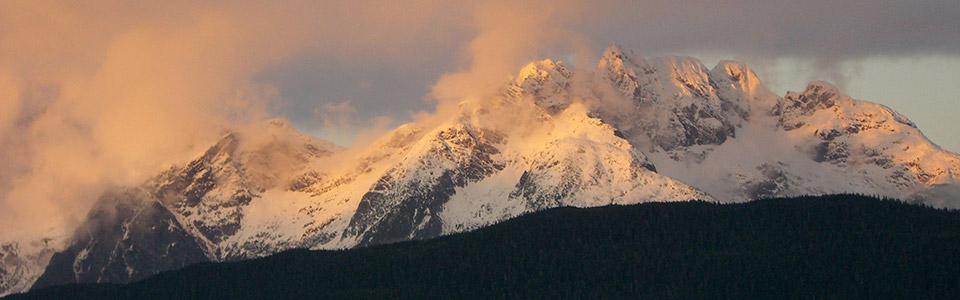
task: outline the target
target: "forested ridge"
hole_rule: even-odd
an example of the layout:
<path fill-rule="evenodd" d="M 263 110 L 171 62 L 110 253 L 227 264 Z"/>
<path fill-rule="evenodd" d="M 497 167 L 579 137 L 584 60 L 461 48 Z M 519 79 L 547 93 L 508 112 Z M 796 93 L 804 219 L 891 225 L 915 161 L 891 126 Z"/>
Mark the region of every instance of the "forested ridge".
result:
<path fill-rule="evenodd" d="M 227 263 L 203 263 L 127 285 L 95 284 L 54 287 L 8 297 L 12 299 L 351 299 L 363 298 L 406 299 L 749 299 L 960 299 L 960 212 L 937 209 L 859 195 L 828 196 L 768 199 L 736 204 L 717 204 L 697 201 L 586 208 L 558 208 L 530 214 L 475 231 L 432 239 L 341 251 L 291 250 L 260 259 Z"/>

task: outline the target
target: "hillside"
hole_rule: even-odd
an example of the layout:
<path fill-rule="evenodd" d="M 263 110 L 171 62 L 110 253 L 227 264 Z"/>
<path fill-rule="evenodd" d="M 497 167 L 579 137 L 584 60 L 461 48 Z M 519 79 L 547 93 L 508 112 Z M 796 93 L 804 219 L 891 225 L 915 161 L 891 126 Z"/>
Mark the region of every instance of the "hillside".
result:
<path fill-rule="evenodd" d="M 699 202 L 651 203 L 591 208 L 557 208 L 526 215 L 471 232 L 424 240 L 339 251 L 292 250 L 259 259 L 227 263 L 203 263 L 127 285 L 99 284 L 73 285 L 43 289 L 3 299 L 220 299 L 343 299 L 347 298 L 546 299 L 666 298 L 681 299 L 883 298 L 946 299 L 960 296 L 960 213 L 862 196 L 839 195 L 831 196 L 768 199 L 734 204 Z"/>

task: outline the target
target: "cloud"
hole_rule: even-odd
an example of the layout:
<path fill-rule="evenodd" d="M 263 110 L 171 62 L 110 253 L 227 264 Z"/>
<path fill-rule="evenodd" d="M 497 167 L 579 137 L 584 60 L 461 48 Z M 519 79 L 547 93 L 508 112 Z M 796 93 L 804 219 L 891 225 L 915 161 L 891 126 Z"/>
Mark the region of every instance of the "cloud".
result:
<path fill-rule="evenodd" d="M 343 145 L 347 143 L 356 135 L 356 127 L 360 121 L 356 119 L 355 115 L 357 110 L 351 105 L 349 101 L 345 101 L 338 104 L 328 103 L 322 103 L 314 112 L 320 123 L 320 127 L 322 131 L 319 135 L 338 144 Z"/>
<path fill-rule="evenodd" d="M 0 143 L 3 142 L 2 138 L 4 133 L 13 125 L 20 110 L 20 84 L 15 76 L 4 70 L 0 70 L 0 91 L 3 91 L 0 95 Z"/>
<path fill-rule="evenodd" d="M 349 101 L 346 101 L 338 104 L 326 103 L 322 104 L 320 108 L 317 109 L 317 113 L 323 124 L 323 128 L 338 128 L 342 130 L 350 130 L 353 126 L 353 117 L 356 112 L 356 108 L 351 105 Z"/>
<path fill-rule="evenodd" d="M 182 161 L 218 135 L 224 128 L 264 117 L 271 87 L 251 81 L 251 76 L 272 60 L 281 59 L 295 43 L 260 45 L 262 36 L 250 35 L 251 29 L 236 16 L 205 5 L 189 6 L 115 3 L 106 10 L 75 4 L 32 2 L 5 2 L 0 10 L 5 24 L 0 40 L 0 65 L 4 66 L 0 83 L 4 89 L 2 104 L 0 164 L 5 165 L 0 174 L 0 239 L 48 234 L 51 229 L 65 230 L 78 222 L 105 186 L 112 184 L 136 184 L 173 162 Z"/>
<path fill-rule="evenodd" d="M 432 97 L 442 101 L 454 101 L 482 96 L 503 85 L 526 63 L 542 58 L 541 55 L 547 54 L 546 50 L 557 47 L 569 47 L 567 36 L 573 35 L 567 28 L 576 18 L 581 7 L 576 1 L 488 1 L 479 5 L 473 16 L 476 33 L 464 50 L 469 64 L 465 70 L 444 74 L 432 88 Z"/>

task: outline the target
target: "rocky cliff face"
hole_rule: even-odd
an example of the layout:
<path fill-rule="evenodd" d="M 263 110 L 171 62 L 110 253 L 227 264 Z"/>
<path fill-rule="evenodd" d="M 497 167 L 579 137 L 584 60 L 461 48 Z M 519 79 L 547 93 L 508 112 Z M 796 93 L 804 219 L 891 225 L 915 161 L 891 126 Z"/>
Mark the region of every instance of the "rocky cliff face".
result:
<path fill-rule="evenodd" d="M 128 282 L 138 280 L 163 271 L 181 268 L 191 264 L 208 260 L 197 237 L 192 235 L 181 226 L 172 212 L 140 188 L 119 188 L 107 192 L 93 209 L 85 222 L 74 235 L 71 245 L 64 250 L 53 255 L 43 274 L 32 286 L 36 288 L 79 282 Z"/>
<path fill-rule="evenodd" d="M 23 244 L 16 242 L 8 242 L 0 245 L 0 296 L 12 291 L 26 291 L 40 275 L 44 273 L 44 268 L 50 260 L 53 255 L 63 247 L 63 243 L 62 238 L 43 238 L 31 243 Z"/>
<path fill-rule="evenodd" d="M 35 287 L 74 282 L 129 281 L 200 261 L 224 261 L 257 257 L 292 248 L 336 249 L 429 238 L 488 225 L 526 213 L 558 206 L 590 206 L 651 201 L 682 201 L 696 199 L 725 202 L 744 201 L 764 197 L 853 192 L 905 198 L 942 207 L 960 207 L 956 200 L 946 200 L 944 195 L 956 195 L 960 158 L 929 142 L 908 119 L 881 105 L 851 99 L 827 83 L 812 83 L 807 89 L 780 97 L 767 90 L 753 72 L 741 63 L 725 61 L 710 69 L 694 58 L 677 57 L 645 59 L 611 45 L 590 74 L 574 74 L 561 63 L 548 60 L 531 63 L 494 95 L 462 102 L 455 111 L 426 121 L 400 126 L 363 149 L 344 149 L 299 133 L 283 120 L 272 120 L 253 128 L 229 133 L 192 160 L 172 167 L 139 186 L 118 188 L 103 196 L 86 222 L 49 262 L 44 273 L 18 270 L 42 270 L 53 250 L 28 255 L 4 248 L 0 282 L 9 291 L 20 291 L 36 279 Z"/>

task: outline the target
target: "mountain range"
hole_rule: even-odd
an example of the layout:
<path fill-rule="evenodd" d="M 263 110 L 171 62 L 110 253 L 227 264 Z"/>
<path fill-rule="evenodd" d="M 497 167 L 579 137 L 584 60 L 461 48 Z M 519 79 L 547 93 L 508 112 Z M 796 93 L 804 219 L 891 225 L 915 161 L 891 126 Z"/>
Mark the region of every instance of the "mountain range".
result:
<path fill-rule="evenodd" d="M 611 44 L 590 73 L 576 74 L 561 62 L 546 60 L 530 63 L 493 95 L 464 100 L 451 112 L 438 113 L 433 118 L 399 126 L 362 149 L 346 149 L 299 132 L 284 119 L 272 119 L 250 128 L 227 132 L 205 151 L 135 186 L 115 186 L 102 195 L 73 236 L 9 242 L 0 246 L 0 295 L 69 283 L 128 282 L 200 262 L 233 261 L 260 257 L 295 248 L 342 249 L 430 238 L 479 228 L 529 213 L 562 206 L 586 207 L 647 202 L 702 200 L 726 203 L 787 196 L 859 193 L 900 199 L 941 208 L 960 208 L 960 157 L 930 142 L 908 118 L 882 105 L 850 98 L 829 83 L 813 82 L 805 90 L 780 96 L 771 92 L 744 63 L 723 61 L 711 69 L 689 57 L 645 58 Z"/>

